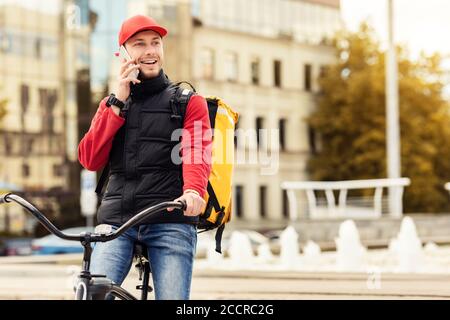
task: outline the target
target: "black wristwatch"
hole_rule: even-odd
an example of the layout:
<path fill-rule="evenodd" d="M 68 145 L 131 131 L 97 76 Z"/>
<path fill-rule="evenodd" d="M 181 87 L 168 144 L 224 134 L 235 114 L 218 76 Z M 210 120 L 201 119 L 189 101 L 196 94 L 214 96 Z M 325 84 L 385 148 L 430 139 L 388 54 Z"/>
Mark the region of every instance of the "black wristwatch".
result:
<path fill-rule="evenodd" d="M 110 94 L 108 100 L 106 102 L 106 106 L 109 107 L 113 105 L 119 108 L 120 109 L 124 108 L 125 104 L 125 103 L 118 99 L 116 97 L 114 94 Z"/>

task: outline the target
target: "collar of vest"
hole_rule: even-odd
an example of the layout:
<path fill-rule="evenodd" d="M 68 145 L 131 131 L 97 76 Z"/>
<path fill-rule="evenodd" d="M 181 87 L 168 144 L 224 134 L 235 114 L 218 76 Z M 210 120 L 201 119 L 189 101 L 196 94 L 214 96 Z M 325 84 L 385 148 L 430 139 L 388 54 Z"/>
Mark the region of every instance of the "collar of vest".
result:
<path fill-rule="evenodd" d="M 131 84 L 131 93 L 134 98 L 139 98 L 158 93 L 162 91 L 170 85 L 170 81 L 165 73 L 161 69 L 159 73 L 156 77 L 149 79 L 141 80 L 141 83 L 137 84 Z"/>

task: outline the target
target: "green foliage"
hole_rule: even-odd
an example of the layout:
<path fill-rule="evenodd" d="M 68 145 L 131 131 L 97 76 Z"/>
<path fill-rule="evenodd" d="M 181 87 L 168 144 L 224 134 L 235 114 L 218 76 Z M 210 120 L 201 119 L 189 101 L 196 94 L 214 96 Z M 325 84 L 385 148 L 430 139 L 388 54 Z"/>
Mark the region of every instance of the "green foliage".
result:
<path fill-rule="evenodd" d="M 319 79 L 320 91 L 318 95 L 318 108 L 309 119 L 309 124 L 320 135 L 320 151 L 310 159 L 309 168 L 313 180 L 334 180 L 367 179 L 387 177 L 386 162 L 385 77 L 385 58 L 371 28 L 363 23 L 357 33 L 339 33 L 334 40 L 338 63 L 329 66 Z M 398 47 L 398 54 L 402 176 L 411 178 L 412 184 L 406 188 L 404 196 L 404 207 L 406 212 L 440 212 L 449 210 L 449 196 L 443 185 L 450 180 L 450 105 L 442 96 L 444 84 L 442 71 L 440 67 L 440 58 L 437 54 L 430 57 L 423 55 L 416 61 L 409 60 L 405 49 Z"/>

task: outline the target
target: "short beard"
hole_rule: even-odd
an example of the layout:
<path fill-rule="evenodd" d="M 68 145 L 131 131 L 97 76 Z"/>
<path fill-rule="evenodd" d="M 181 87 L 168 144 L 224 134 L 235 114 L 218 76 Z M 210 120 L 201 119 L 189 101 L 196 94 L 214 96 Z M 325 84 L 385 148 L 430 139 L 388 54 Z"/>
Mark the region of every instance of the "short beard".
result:
<path fill-rule="evenodd" d="M 156 74 L 157 75 L 152 76 L 148 76 L 146 75 L 140 70 L 138 77 L 139 80 L 146 80 L 154 78 L 158 76 L 162 69 L 162 67 L 161 67 Z"/>

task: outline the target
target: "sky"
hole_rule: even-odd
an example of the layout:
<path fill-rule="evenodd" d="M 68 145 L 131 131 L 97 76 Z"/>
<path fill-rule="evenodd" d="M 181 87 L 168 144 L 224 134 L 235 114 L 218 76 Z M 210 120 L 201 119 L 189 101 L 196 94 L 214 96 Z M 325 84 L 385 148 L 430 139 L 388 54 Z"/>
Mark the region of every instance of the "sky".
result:
<path fill-rule="evenodd" d="M 422 50 L 429 54 L 437 51 L 450 57 L 450 40 L 446 35 L 450 34 L 450 0 L 393 0 L 394 6 L 394 37 L 397 42 L 407 45 L 411 52 L 413 58 L 418 56 Z M 386 44 L 387 34 L 387 0 L 341 0 L 341 14 L 346 27 L 352 30 L 356 30 L 361 22 L 367 20 L 375 29 L 382 43 Z M 91 5 L 95 11 L 101 12 L 105 12 L 109 5 L 109 0 L 91 0 Z M 103 72 L 96 72 L 106 69 L 106 64 L 100 64 L 93 67 L 94 82 L 103 82 L 104 76 L 95 76 Z M 111 10 L 117 20 L 121 20 L 121 15 L 125 15 L 125 0 L 120 0 L 121 4 L 121 10 Z M 96 34 L 92 43 L 106 45 L 107 39 L 101 37 L 102 31 Z M 104 17 L 100 17 L 99 24 L 103 25 L 105 22 Z M 99 55 L 105 55 L 105 50 L 97 50 Z M 111 56 L 101 58 L 104 61 L 110 61 Z M 110 25 L 104 29 L 112 29 Z M 100 26 L 97 30 L 98 31 L 104 27 Z M 115 43 L 115 39 L 108 43 Z M 112 48 L 106 52 L 116 49 Z M 450 59 L 448 69 L 450 70 Z"/>
<path fill-rule="evenodd" d="M 19 2 L 21 6 L 29 9 L 36 10 L 46 13 L 56 14 L 60 12 L 61 8 L 61 2 L 58 0 L 0 0 L 0 5 L 5 4 L 19 4 Z"/>
<path fill-rule="evenodd" d="M 417 56 L 421 50 L 428 54 L 435 52 L 439 52 L 444 55 L 450 55 L 450 0 L 393 0 L 394 8 L 394 38 L 397 43 L 406 44 L 409 48 L 413 58 Z M 355 30 L 361 22 L 367 19 L 377 32 L 381 40 L 385 44 L 387 40 L 387 6 L 388 0 L 341 0 L 341 11 L 344 22 L 347 28 L 351 30 Z"/>
<path fill-rule="evenodd" d="M 450 33 L 450 0 L 393 0 L 394 5 L 395 33 L 396 40 L 402 43 L 406 43 L 415 55 L 422 50 L 431 53 L 435 51 L 450 55 L 450 40 L 447 38 Z M 341 8 L 342 16 L 346 26 L 353 31 L 363 20 L 367 19 L 375 28 L 382 40 L 386 40 L 386 5 L 388 0 L 341 0 Z M 19 3 L 23 6 L 48 12 L 57 13 L 60 9 L 59 0 L 0 0 L 0 4 L 11 3 Z M 90 3 L 94 10 L 102 9 L 109 6 L 117 17 L 119 12 L 123 13 L 125 8 L 123 0 L 115 1 L 115 5 L 111 7 L 111 1 L 99 0 L 91 0 Z"/>

